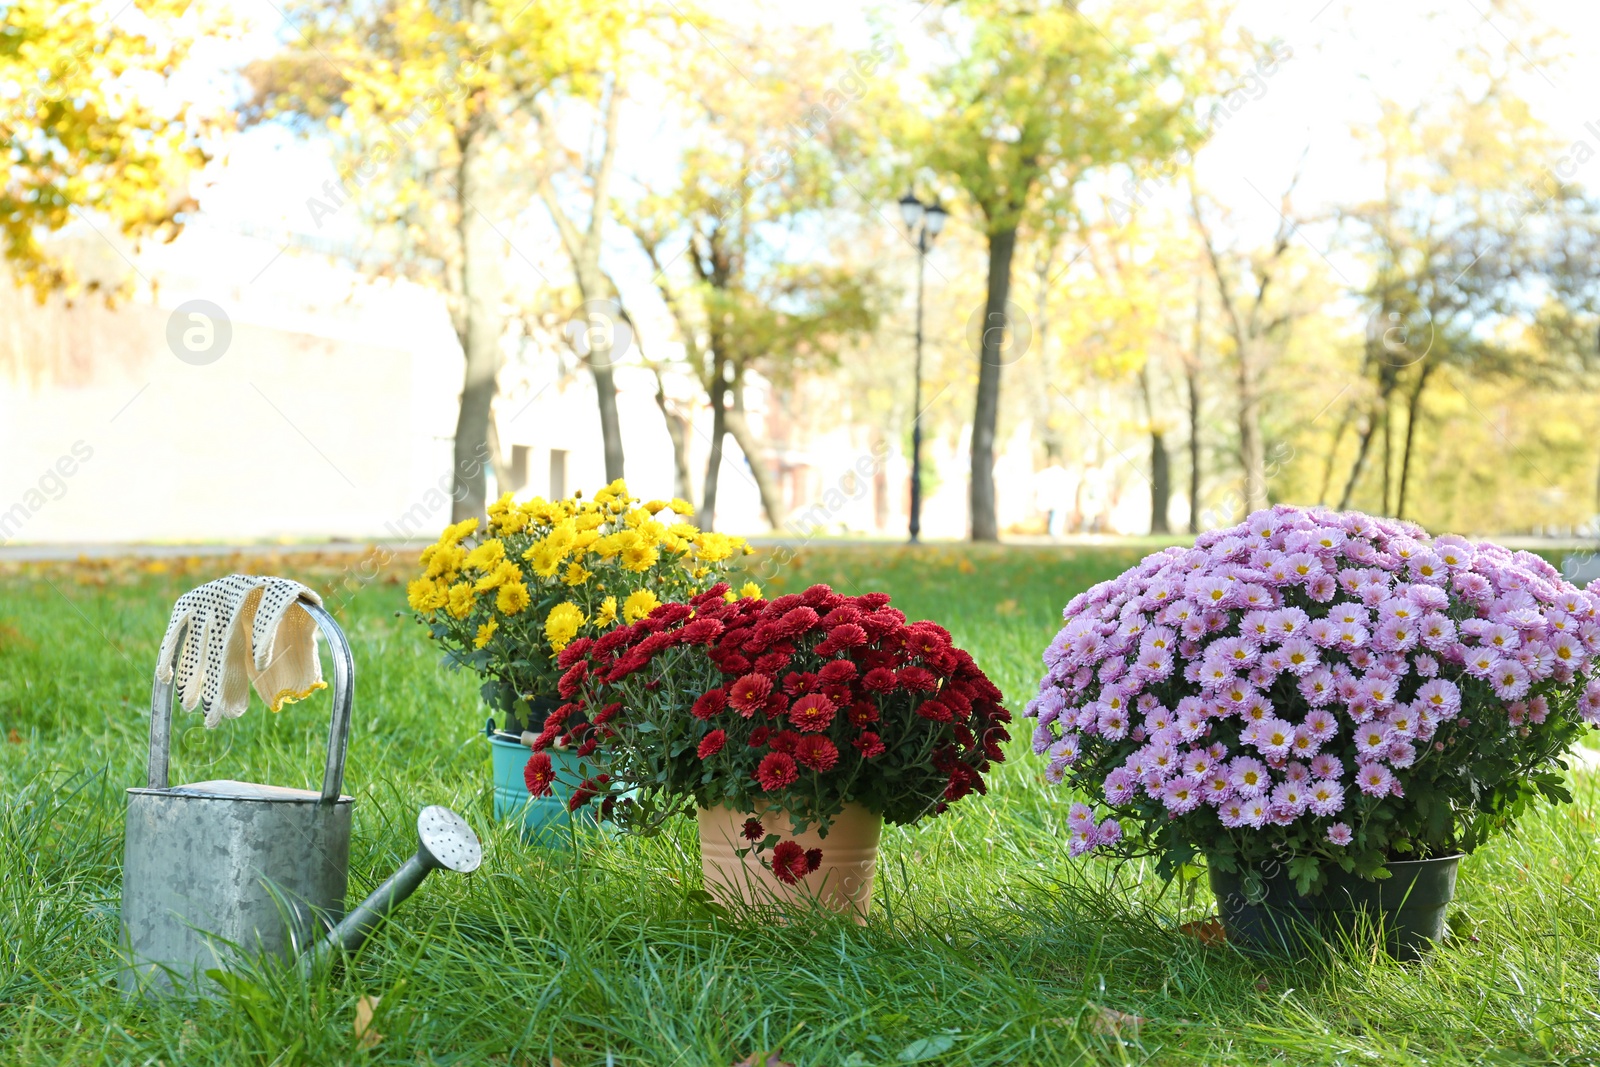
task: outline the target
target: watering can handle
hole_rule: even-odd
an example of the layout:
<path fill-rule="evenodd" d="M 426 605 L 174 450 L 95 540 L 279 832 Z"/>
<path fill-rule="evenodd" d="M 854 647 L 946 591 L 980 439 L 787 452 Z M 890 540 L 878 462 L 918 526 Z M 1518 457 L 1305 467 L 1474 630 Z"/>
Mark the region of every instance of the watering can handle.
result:
<path fill-rule="evenodd" d="M 318 605 L 303 602 L 299 605 L 309 613 L 327 640 L 333 663 L 333 707 L 327 745 L 327 753 L 321 798 L 323 802 L 336 802 L 341 795 L 353 698 L 354 666 L 350 647 L 342 630 L 330 614 Z M 175 680 L 155 683 L 152 694 L 147 786 L 152 789 L 166 789 L 169 785 L 169 765 Z M 180 646 L 185 635 L 179 635 Z"/>

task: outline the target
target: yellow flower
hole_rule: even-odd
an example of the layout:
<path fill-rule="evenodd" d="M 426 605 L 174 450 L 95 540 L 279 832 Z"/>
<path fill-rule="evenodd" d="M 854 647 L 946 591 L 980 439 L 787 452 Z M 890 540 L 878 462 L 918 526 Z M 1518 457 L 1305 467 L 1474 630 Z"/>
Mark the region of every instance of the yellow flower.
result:
<path fill-rule="evenodd" d="M 466 557 L 464 566 L 486 573 L 492 571 L 505 559 L 504 544 L 500 539 L 490 539 L 477 546 Z"/>
<path fill-rule="evenodd" d="M 581 537 L 582 533 L 588 531 L 593 531 L 604 522 L 605 516 L 596 510 L 582 512 L 572 520 Z"/>
<path fill-rule="evenodd" d="M 758 600 L 763 599 L 762 591 L 759 585 L 752 581 L 744 584 L 741 588 L 739 594 L 741 598 L 757 599 Z"/>
<path fill-rule="evenodd" d="M 478 521 L 477 517 L 470 517 L 460 522 L 446 527 L 441 534 L 439 541 L 440 545 L 455 545 L 463 538 L 477 529 Z"/>
<path fill-rule="evenodd" d="M 605 627 L 614 623 L 617 617 L 617 604 L 615 596 L 606 596 L 603 601 L 595 617 L 594 621 L 597 627 Z"/>
<path fill-rule="evenodd" d="M 596 538 L 590 550 L 602 559 L 608 559 L 616 555 L 628 545 L 637 539 L 637 535 L 630 531 L 621 531 Z"/>
<path fill-rule="evenodd" d="M 434 602 L 438 599 L 435 583 L 431 578 L 423 577 L 411 581 L 407 587 L 407 598 L 409 606 L 415 611 L 426 614 L 435 610 L 439 605 Z"/>
<path fill-rule="evenodd" d="M 692 524 L 685 522 L 677 522 L 667 528 L 669 534 L 676 537 L 691 539 L 695 538 L 700 534 L 700 530 Z"/>
<path fill-rule="evenodd" d="M 674 498 L 668 503 L 669 508 L 677 515 L 684 518 L 692 517 L 695 513 L 695 509 L 693 505 L 687 501 L 680 498 Z"/>
<path fill-rule="evenodd" d="M 572 549 L 576 553 L 580 553 L 588 550 L 601 536 L 596 530 L 591 529 L 580 532 L 577 536 Z"/>
<path fill-rule="evenodd" d="M 738 596 L 730 589 L 724 592 L 723 596 L 724 602 L 731 603 L 738 599 Z"/>
<path fill-rule="evenodd" d="M 456 618 L 465 618 L 473 609 L 475 602 L 471 585 L 463 581 L 450 587 L 448 594 L 448 609 L 450 614 Z"/>
<path fill-rule="evenodd" d="M 559 549 L 551 547 L 547 542 L 541 542 L 525 552 L 523 557 L 532 563 L 535 571 L 540 577 L 547 578 L 553 577 L 559 568 L 565 553 Z"/>
<path fill-rule="evenodd" d="M 695 540 L 698 551 L 698 557 L 702 562 L 713 563 L 725 560 L 732 556 L 737 547 L 742 544 L 741 540 L 726 534 L 711 532 L 702 532 Z"/>
<path fill-rule="evenodd" d="M 436 544 L 425 549 L 419 560 L 425 567 L 425 576 L 431 578 L 452 578 L 464 564 L 467 554 L 466 550 L 457 545 Z"/>
<path fill-rule="evenodd" d="M 545 633 L 552 649 L 558 652 L 565 648 L 576 635 L 578 628 L 586 621 L 583 613 L 578 606 L 570 602 L 565 602 L 552 608 L 545 622 Z"/>
<path fill-rule="evenodd" d="M 592 576 L 592 572 L 585 569 L 579 561 L 573 561 L 568 564 L 565 572 L 562 577 L 562 581 L 569 586 L 576 586 L 585 582 Z"/>
<path fill-rule="evenodd" d="M 511 581 L 501 586 L 496 599 L 496 606 L 504 614 L 509 616 L 518 614 L 528 607 L 531 602 L 531 598 L 525 585 L 520 581 Z"/>
<path fill-rule="evenodd" d="M 497 629 L 498 621 L 495 617 L 491 617 L 478 628 L 474 640 L 474 648 L 481 649 L 485 647 Z"/>
<path fill-rule="evenodd" d="M 654 565 L 659 559 L 659 552 L 655 547 L 642 540 L 623 550 L 621 557 L 622 566 L 626 569 L 637 573 L 645 571 Z"/>
<path fill-rule="evenodd" d="M 517 530 L 525 520 L 514 510 L 513 493 L 506 492 L 497 500 L 487 506 L 486 512 L 491 528 L 505 532 L 516 532 L 505 527 L 508 518 L 517 524 Z"/>
<path fill-rule="evenodd" d="M 648 589 L 641 589 L 629 595 L 624 604 L 624 618 L 628 623 L 632 623 L 648 616 L 660 603 L 654 592 Z"/>
<path fill-rule="evenodd" d="M 669 503 L 659 500 L 651 500 L 643 505 L 644 509 L 652 515 L 654 515 L 669 507 Z"/>
<path fill-rule="evenodd" d="M 481 593 L 501 587 L 506 584 L 521 581 L 522 573 L 519 567 L 512 562 L 503 560 L 490 572 L 478 580 L 474 586 L 474 593 Z"/>

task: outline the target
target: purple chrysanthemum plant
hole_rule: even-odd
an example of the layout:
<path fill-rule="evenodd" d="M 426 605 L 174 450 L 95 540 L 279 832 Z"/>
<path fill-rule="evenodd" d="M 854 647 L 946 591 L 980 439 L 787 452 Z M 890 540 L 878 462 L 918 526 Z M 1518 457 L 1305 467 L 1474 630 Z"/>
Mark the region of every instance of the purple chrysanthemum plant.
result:
<path fill-rule="evenodd" d="M 1535 797 L 1568 802 L 1561 757 L 1587 726 L 1600 725 L 1600 592 L 1579 591 L 1536 555 L 1426 532 L 1408 522 L 1281 505 L 1252 514 L 1242 525 L 1200 536 L 1193 548 L 1171 547 L 1070 600 L 1064 625 L 1044 654 L 1046 673 L 1026 713 L 1037 720 L 1033 750 L 1050 758 L 1046 777 L 1091 797 L 1069 811 L 1071 855 L 1101 849 L 1124 855 L 1155 855 L 1166 878 L 1201 854 L 1214 869 L 1241 873 L 1257 887 L 1264 868 L 1284 865 L 1302 893 L 1319 891 L 1333 866 L 1369 879 L 1387 877 L 1386 862 L 1467 853 L 1510 825 Z"/>

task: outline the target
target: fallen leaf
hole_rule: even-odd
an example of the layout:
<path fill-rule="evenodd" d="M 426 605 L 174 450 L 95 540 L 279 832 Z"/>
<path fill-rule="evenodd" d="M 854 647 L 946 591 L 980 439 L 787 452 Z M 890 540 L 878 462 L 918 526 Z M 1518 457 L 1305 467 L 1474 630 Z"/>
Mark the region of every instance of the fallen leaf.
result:
<path fill-rule="evenodd" d="M 1093 1033 L 1104 1036 L 1120 1036 L 1124 1031 L 1136 1032 L 1147 1020 L 1142 1017 L 1106 1007 L 1090 1004 L 1089 1009 L 1089 1027 Z"/>
<path fill-rule="evenodd" d="M 1196 938 L 1203 946 L 1212 947 L 1226 944 L 1226 936 L 1224 927 L 1218 918 L 1210 917 L 1206 919 L 1186 922 L 1179 926 L 1178 931 L 1182 935 Z"/>
<path fill-rule="evenodd" d="M 8 731 L 6 739 L 9 743 L 18 744 L 23 743 L 23 739 L 17 728 L 13 728 Z"/>
<path fill-rule="evenodd" d="M 756 1052 L 733 1065 L 733 1067 L 792 1067 L 792 1065 L 780 1059 L 781 1048 L 766 1052 Z"/>
<path fill-rule="evenodd" d="M 558 1057 L 552 1056 L 550 1062 L 550 1067 L 564 1067 L 564 1063 Z"/>
<path fill-rule="evenodd" d="M 354 1032 L 358 1045 L 363 1048 L 372 1048 L 382 1041 L 385 1036 L 372 1028 L 375 1010 L 381 998 L 362 995 L 357 1001 L 354 1022 Z"/>
<path fill-rule="evenodd" d="M 1255 988 L 1260 992 L 1265 993 L 1270 991 L 1271 986 L 1267 979 L 1263 977 L 1257 979 L 1255 983 Z"/>

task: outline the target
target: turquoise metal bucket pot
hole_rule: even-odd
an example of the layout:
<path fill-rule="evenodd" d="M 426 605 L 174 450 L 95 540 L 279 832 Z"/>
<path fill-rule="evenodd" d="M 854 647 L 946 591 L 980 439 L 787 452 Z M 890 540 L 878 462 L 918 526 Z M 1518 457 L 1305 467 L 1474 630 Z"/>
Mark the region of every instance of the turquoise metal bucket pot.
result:
<path fill-rule="evenodd" d="M 585 830 L 596 829 L 597 823 L 592 806 L 575 815 L 567 810 L 567 803 L 582 776 L 578 770 L 579 758 L 565 750 L 547 749 L 556 776 L 550 796 L 532 797 L 525 784 L 524 771 L 531 753 L 529 748 L 519 743 L 499 738 L 490 738 L 494 773 L 493 815 L 499 821 L 520 821 L 524 838 L 532 843 L 549 847 L 570 847 L 573 829 Z"/>

